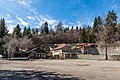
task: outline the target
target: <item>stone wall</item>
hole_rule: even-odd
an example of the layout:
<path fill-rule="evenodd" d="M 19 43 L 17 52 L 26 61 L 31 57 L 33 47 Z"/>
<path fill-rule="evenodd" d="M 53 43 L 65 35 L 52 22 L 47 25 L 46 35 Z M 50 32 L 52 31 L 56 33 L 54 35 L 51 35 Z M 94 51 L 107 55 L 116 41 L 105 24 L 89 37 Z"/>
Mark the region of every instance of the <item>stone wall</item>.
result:
<path fill-rule="evenodd" d="M 107 49 L 108 52 L 108 55 L 120 55 L 120 47 L 108 47 L 108 51 Z M 105 47 L 97 47 L 98 50 L 100 55 L 105 55 L 106 54 L 106 50 Z"/>
<path fill-rule="evenodd" d="M 80 59 L 84 59 L 95 60 L 105 60 L 105 55 L 93 55 L 89 54 L 85 55 L 81 54 L 82 55 L 78 55 L 79 60 Z"/>
<path fill-rule="evenodd" d="M 108 58 L 110 60 L 120 60 L 120 55 L 109 55 Z"/>
<path fill-rule="evenodd" d="M 86 55 L 81 54 L 77 56 L 79 57 L 77 58 L 82 59 L 95 60 L 105 60 L 105 57 L 107 56 L 103 55 L 90 55 L 92 54 Z M 108 60 L 120 60 L 120 55 L 108 55 Z"/>
<path fill-rule="evenodd" d="M 79 58 L 84 59 L 92 59 L 101 60 L 105 60 L 106 48 L 104 47 L 98 47 L 100 46 L 97 47 L 98 53 L 101 55 L 79 55 Z M 107 54 L 108 52 L 108 60 L 120 60 L 120 47 L 108 47 Z"/>

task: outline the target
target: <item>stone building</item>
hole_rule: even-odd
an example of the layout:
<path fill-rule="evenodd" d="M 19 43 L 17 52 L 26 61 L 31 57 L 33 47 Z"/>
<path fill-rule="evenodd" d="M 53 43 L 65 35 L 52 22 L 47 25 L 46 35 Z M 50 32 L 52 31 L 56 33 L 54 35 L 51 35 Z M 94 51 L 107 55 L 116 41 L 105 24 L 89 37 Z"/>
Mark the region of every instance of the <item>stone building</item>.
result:
<path fill-rule="evenodd" d="M 99 52 L 97 48 L 97 47 L 98 46 L 93 43 L 81 43 L 83 44 L 78 44 L 77 43 L 76 48 L 80 49 L 82 54 L 88 54 L 99 55 Z"/>

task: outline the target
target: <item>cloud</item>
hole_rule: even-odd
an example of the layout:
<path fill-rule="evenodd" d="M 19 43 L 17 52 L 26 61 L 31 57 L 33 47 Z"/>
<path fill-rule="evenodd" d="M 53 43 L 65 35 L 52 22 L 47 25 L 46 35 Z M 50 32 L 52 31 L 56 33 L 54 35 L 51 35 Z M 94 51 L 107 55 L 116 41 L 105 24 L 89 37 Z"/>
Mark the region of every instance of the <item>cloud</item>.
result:
<path fill-rule="evenodd" d="M 55 25 L 58 21 L 50 17 L 46 17 L 40 14 L 38 9 L 32 6 L 31 3 L 32 5 L 32 0 L 19 0 L 18 3 L 22 5 L 27 6 L 27 8 L 31 13 L 32 11 L 32 14 L 34 15 L 25 17 L 30 20 L 31 20 L 32 24 L 34 24 L 37 26 L 35 27 L 41 26 L 43 26 L 41 25 L 45 22 L 48 22 L 49 26 L 55 26 Z M 29 22 L 30 22 L 30 21 L 29 20 Z M 34 22 L 35 23 L 33 23 L 33 22 Z M 37 22 L 37 23 L 36 24 L 36 22 Z"/>
<path fill-rule="evenodd" d="M 25 18 L 28 18 L 30 20 L 34 20 L 36 19 L 32 16 L 28 16 Z"/>
<path fill-rule="evenodd" d="M 13 23 L 13 21 L 11 20 L 6 20 L 6 23 L 9 24 Z"/>
<path fill-rule="evenodd" d="M 18 3 L 23 5 L 27 5 L 25 1 L 18 1 Z"/>
<path fill-rule="evenodd" d="M 18 3 L 22 5 L 27 7 L 31 7 L 31 5 L 29 5 L 33 2 L 30 0 L 18 0 Z"/>
<path fill-rule="evenodd" d="M 68 22 L 69 25 L 73 25 L 75 23 L 72 22 Z"/>
<path fill-rule="evenodd" d="M 20 21 L 20 25 L 21 24 L 24 26 L 28 26 L 28 23 L 26 22 L 21 18 L 17 16 L 15 17 Z"/>
<path fill-rule="evenodd" d="M 120 6 L 116 5 L 118 4 L 114 4 L 110 7 L 115 10 L 120 8 Z"/>
<path fill-rule="evenodd" d="M 63 25 L 64 28 L 68 28 L 70 26 L 67 25 Z"/>
<path fill-rule="evenodd" d="M 18 3 L 24 6 L 28 6 L 26 7 L 31 14 L 32 12 L 32 16 L 29 16 L 29 15 L 25 17 L 30 20 L 28 21 L 30 24 L 30 26 L 34 26 L 38 28 L 38 27 L 43 26 L 41 25 L 45 22 L 48 22 L 49 26 L 52 27 L 56 25 L 58 21 L 54 19 L 49 16 L 46 17 L 40 14 L 38 9 L 31 5 L 33 3 L 32 0 L 18 0 Z M 20 22 L 21 23 L 25 25 L 25 21 L 22 21 L 24 20 L 17 17 Z"/>
<path fill-rule="evenodd" d="M 9 32 L 7 33 L 13 33 L 13 31 L 16 25 L 12 25 L 8 26 L 8 28 Z M 23 30 L 20 31 L 23 32 Z"/>
<path fill-rule="evenodd" d="M 17 15 L 15 11 L 9 8 L 6 9 L 10 12 L 11 12 L 15 15 Z"/>
<path fill-rule="evenodd" d="M 9 33 L 12 33 L 14 28 L 15 28 L 16 25 L 9 25 L 8 27 Z"/>
<path fill-rule="evenodd" d="M 93 27 L 94 22 L 91 22 L 90 26 Z"/>
<path fill-rule="evenodd" d="M 53 27 L 59 22 L 57 20 L 50 18 L 44 17 L 41 15 L 37 16 L 36 15 L 36 19 L 39 23 L 39 25 L 40 27 L 43 23 L 48 22 L 49 26 L 49 27 Z"/>
<path fill-rule="evenodd" d="M 41 14 L 39 10 L 31 4 L 35 3 L 34 2 L 33 0 L 12 0 L 15 2 L 11 2 L 9 1 L 11 0 L 7 0 L 10 2 L 7 6 L 6 4 L 7 7 L 5 8 L 7 12 L 7 13 L 6 15 L 9 20 L 8 19 L 7 24 L 13 24 L 11 25 L 15 24 L 19 24 L 18 23 L 23 25 L 24 26 L 31 26 L 31 28 L 36 28 L 41 27 L 44 22 L 48 22 L 49 27 L 54 27 L 58 22 L 58 20 L 56 20 L 50 16 L 49 15 L 45 16 L 43 16 L 47 14 Z"/>
<path fill-rule="evenodd" d="M 10 14 L 6 14 L 6 16 L 10 18 L 11 17 Z"/>
<path fill-rule="evenodd" d="M 84 0 L 69 0 L 69 4 L 68 7 L 71 7 L 71 5 L 75 5 L 82 8 L 87 8 L 87 7 L 84 2 Z"/>
<path fill-rule="evenodd" d="M 32 13 L 32 16 L 27 16 L 25 17 L 30 20 L 28 22 L 32 23 L 32 25 L 37 27 L 40 26 L 38 27 L 43 26 L 41 25 L 45 22 L 48 22 L 49 26 L 55 26 L 55 25 L 58 21 L 50 17 L 46 17 L 40 14 L 38 9 L 32 6 L 31 3 L 32 5 L 32 0 L 19 0 L 18 3 L 24 6 L 27 6 L 25 7 L 29 10 L 28 11 Z M 17 17 L 20 22 L 21 23 L 25 25 L 26 25 L 27 22 L 23 21 L 23 19 L 22 19 L 17 16 Z M 36 22 L 37 22 L 37 23 L 36 24 Z M 34 24 L 36 25 L 33 25 Z"/>
<path fill-rule="evenodd" d="M 75 25 L 75 26 L 82 27 L 82 25 L 80 21 L 77 21 Z"/>

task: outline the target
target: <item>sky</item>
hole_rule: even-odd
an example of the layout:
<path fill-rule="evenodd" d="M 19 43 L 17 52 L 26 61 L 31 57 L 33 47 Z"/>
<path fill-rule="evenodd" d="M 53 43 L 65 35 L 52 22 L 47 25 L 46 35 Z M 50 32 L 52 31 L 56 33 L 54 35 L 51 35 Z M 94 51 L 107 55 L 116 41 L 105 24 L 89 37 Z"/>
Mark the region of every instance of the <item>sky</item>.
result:
<path fill-rule="evenodd" d="M 5 18 L 6 22 L 6 23 L 8 26 L 9 31 L 12 32 L 13 28 L 18 24 L 20 24 L 20 26 L 23 30 L 24 26 L 28 26 L 26 27 L 30 26 L 32 28 L 40 28 L 43 23 L 47 21 L 49 25 L 50 28 L 54 28 L 55 25 L 60 21 L 62 22 L 64 27 L 79 26 L 84 26 L 88 25 L 92 26 L 95 17 L 100 16 L 103 18 L 105 18 L 109 10 L 115 10 L 115 11 L 117 14 L 118 18 L 118 22 L 120 22 L 120 4 L 120 0 L 0 0 L 0 16 L 1 18 Z"/>

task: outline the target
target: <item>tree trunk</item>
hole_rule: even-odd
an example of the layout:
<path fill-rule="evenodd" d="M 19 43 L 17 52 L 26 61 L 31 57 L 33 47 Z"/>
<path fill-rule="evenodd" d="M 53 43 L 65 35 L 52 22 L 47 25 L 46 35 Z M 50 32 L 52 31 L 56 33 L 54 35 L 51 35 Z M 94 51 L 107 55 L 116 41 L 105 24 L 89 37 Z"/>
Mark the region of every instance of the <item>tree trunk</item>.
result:
<path fill-rule="evenodd" d="M 105 56 L 106 56 L 105 60 L 109 60 L 108 59 L 107 49 L 108 47 L 106 42 L 106 52 Z"/>
<path fill-rule="evenodd" d="M 11 53 L 9 53 L 9 60 L 11 60 L 12 56 L 11 57 Z"/>
<path fill-rule="evenodd" d="M 10 51 L 9 54 L 9 60 L 11 60 L 13 55 L 12 51 Z"/>

